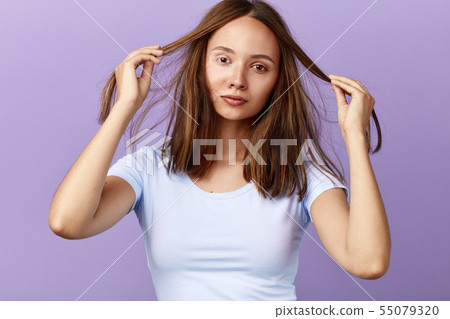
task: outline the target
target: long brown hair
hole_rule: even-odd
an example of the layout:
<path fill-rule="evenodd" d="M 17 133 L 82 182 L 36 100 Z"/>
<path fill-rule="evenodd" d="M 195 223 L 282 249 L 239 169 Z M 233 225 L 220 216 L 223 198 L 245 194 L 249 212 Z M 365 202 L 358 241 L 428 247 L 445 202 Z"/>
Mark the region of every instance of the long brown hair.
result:
<path fill-rule="evenodd" d="M 311 74 L 326 82 L 330 80 L 294 40 L 284 20 L 272 6 L 262 0 L 225 0 L 218 3 L 207 12 L 194 30 L 175 41 L 161 48 L 164 52 L 161 63 L 153 68 L 152 81 L 160 86 L 162 91 L 151 88 L 148 95 L 148 103 L 140 108 L 136 123 L 132 121 L 130 132 L 130 138 L 135 136 L 150 109 L 168 97 L 172 98 L 169 123 L 167 127 L 166 138 L 170 135 L 170 140 L 165 139 L 161 153 L 172 155 L 166 168 L 168 173 L 184 172 L 202 177 L 213 163 L 201 155 L 200 165 L 193 165 L 193 139 L 217 139 L 218 119 L 208 92 L 205 71 L 206 47 L 212 33 L 231 21 L 240 17 L 249 16 L 259 20 L 272 30 L 278 41 L 280 52 L 280 67 L 279 78 L 264 107 L 256 117 L 263 116 L 253 125 L 249 138 L 250 144 L 255 145 L 262 139 L 297 139 L 297 145 L 288 147 L 287 165 L 279 165 L 282 161 L 281 152 L 270 148 L 267 142 L 257 151 L 268 165 L 260 165 L 254 160 L 244 167 L 244 178 L 248 182 L 253 179 L 260 194 L 266 199 L 266 192 L 272 197 L 291 195 L 298 188 L 299 201 L 303 199 L 307 186 L 305 166 L 295 164 L 302 147 L 306 140 L 312 140 L 316 151 L 322 160 L 323 169 L 344 183 L 345 179 L 320 146 L 320 114 L 309 92 L 305 91 L 306 83 L 304 77 L 299 75 L 300 71 L 314 80 Z M 106 119 L 115 100 L 116 90 L 116 79 L 113 71 L 102 92 L 101 101 L 101 108 L 98 121 L 101 125 Z M 378 142 L 374 151 L 371 147 L 370 122 L 366 131 L 366 145 L 369 153 L 377 153 L 381 147 L 381 130 L 374 109 L 371 114 L 377 130 Z M 167 85 L 160 84 L 158 76 L 170 74 L 160 68 L 164 65 L 167 69 L 171 67 L 176 68 L 176 72 Z M 201 154 L 215 154 L 215 145 L 202 145 Z M 314 154 L 310 154 L 313 159 L 312 164 L 320 169 Z M 142 137 L 131 141 L 132 149 Z M 246 149 L 244 158 L 251 155 Z M 166 59 L 171 57 L 172 61 L 166 63 Z M 155 91 L 160 91 L 159 99 Z M 160 120 L 152 128 L 160 124 Z"/>

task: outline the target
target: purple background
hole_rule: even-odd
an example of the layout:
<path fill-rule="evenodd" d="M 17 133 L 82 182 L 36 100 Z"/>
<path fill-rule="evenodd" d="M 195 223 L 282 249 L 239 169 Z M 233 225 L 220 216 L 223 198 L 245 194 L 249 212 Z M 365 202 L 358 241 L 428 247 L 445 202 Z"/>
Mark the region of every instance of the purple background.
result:
<path fill-rule="evenodd" d="M 84 240 L 65 240 L 53 234 L 48 227 L 48 212 L 53 195 L 66 173 L 100 127 L 96 122 L 101 90 L 108 75 L 127 55 L 74 1 L 3 1 L 0 16 L 1 109 L 0 126 L 2 156 L 0 256 L 0 300 L 76 300 L 142 233 L 134 212 L 106 232 Z M 450 10 L 448 1 L 379 1 L 336 42 L 317 63 L 328 74 L 342 75 L 361 81 L 375 98 L 384 139 L 382 151 L 371 158 L 388 216 L 392 240 L 391 266 L 386 276 L 374 281 L 352 277 L 376 300 L 450 300 L 449 180 L 450 144 L 448 85 L 450 46 L 448 42 L 450 23 L 445 17 Z M 192 29 L 204 13 L 218 1 L 98 1 L 78 1 L 128 53 L 146 45 L 168 44 Z M 271 1 L 287 21 L 296 39 L 314 61 L 371 5 L 372 1 L 285 1 Z M 305 236 L 300 253 L 300 264 L 296 283 L 298 300 L 367 300 L 371 299 L 309 236 Z M 147 266 L 143 239 L 131 247 L 79 300 L 155 300 L 151 276 Z M 348 160 L 336 123 L 330 123 L 334 141 L 348 177 Z M 336 104 L 329 86 L 325 86 L 330 117 L 336 121 Z M 112 162 L 125 155 L 124 136 Z M 308 231 L 318 241 L 318 237 L 312 223 Z"/>

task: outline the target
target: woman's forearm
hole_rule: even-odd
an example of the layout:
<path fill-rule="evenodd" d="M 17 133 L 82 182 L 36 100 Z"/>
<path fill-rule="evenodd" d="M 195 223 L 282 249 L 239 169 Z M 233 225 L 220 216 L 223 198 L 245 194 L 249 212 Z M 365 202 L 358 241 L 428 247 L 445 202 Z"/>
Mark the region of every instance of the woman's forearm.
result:
<path fill-rule="evenodd" d="M 50 209 L 49 216 L 49 224 L 52 229 L 61 233 L 70 234 L 75 233 L 85 225 L 91 221 L 98 206 L 106 177 L 107 172 L 109 168 L 121 137 L 134 114 L 131 106 L 122 104 L 118 101 L 112 108 L 110 114 L 96 134 L 86 147 L 68 172 L 59 186 L 53 198 Z"/>
<path fill-rule="evenodd" d="M 360 269 L 369 274 L 376 276 L 380 276 L 386 272 L 389 266 L 391 242 L 389 228 L 386 213 L 382 199 L 372 167 L 365 143 L 365 135 L 359 133 L 348 136 L 345 140 L 349 159 L 350 169 L 350 187 L 351 191 L 350 206 L 350 212 L 347 235 L 347 250 L 355 269 Z"/>

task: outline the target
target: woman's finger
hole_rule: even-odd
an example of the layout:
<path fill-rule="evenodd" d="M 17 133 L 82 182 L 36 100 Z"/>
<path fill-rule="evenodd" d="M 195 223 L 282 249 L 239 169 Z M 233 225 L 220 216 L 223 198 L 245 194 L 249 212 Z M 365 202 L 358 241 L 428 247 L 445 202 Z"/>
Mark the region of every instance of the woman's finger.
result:
<path fill-rule="evenodd" d="M 337 79 L 331 79 L 331 83 L 338 86 L 350 94 L 353 98 L 354 94 L 357 94 L 361 93 L 366 94 L 358 88 L 353 85 L 349 84 Z"/>
<path fill-rule="evenodd" d="M 356 87 L 362 91 L 367 93 L 367 94 L 369 93 L 365 88 L 360 82 L 343 76 L 333 75 L 329 75 L 329 78 L 332 79 L 336 79 L 348 84 Z"/>
<path fill-rule="evenodd" d="M 153 68 L 154 64 L 159 64 L 161 61 L 155 57 L 154 57 L 150 55 L 151 59 L 151 62 L 150 60 L 144 61 L 144 65 L 143 70 L 140 77 L 148 83 L 152 82 L 151 81 L 151 75 L 153 71 Z"/>
<path fill-rule="evenodd" d="M 344 106 L 348 105 L 348 103 L 345 96 L 345 92 L 339 87 L 337 85 L 333 85 L 332 88 L 335 93 L 337 103 L 338 107 Z"/>
<path fill-rule="evenodd" d="M 150 45 L 152 46 L 147 46 L 140 48 L 139 48 L 134 51 L 137 51 L 145 49 L 159 49 L 162 47 L 159 45 Z"/>
<path fill-rule="evenodd" d="M 126 62 L 133 65 L 135 69 L 141 64 L 145 62 L 146 61 L 154 61 L 154 63 L 159 64 L 160 62 L 161 61 L 154 56 L 150 54 L 142 54 L 128 59 Z"/>
<path fill-rule="evenodd" d="M 357 84 L 358 83 L 362 90 L 368 94 L 370 93 L 368 91 L 360 81 L 354 80 Z"/>
<path fill-rule="evenodd" d="M 138 49 L 140 50 L 133 51 L 133 52 L 129 54 L 127 58 L 133 58 L 139 55 L 146 54 L 151 54 L 155 56 L 159 56 L 163 55 L 163 51 L 158 49 Z"/>

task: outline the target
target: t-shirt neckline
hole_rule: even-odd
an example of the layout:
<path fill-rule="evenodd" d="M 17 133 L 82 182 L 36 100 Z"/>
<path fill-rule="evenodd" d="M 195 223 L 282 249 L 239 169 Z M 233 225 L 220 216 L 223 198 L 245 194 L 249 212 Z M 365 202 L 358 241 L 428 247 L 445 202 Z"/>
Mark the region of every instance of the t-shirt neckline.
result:
<path fill-rule="evenodd" d="M 233 198 L 242 194 L 246 192 L 252 188 L 253 186 L 253 181 L 250 181 L 249 183 L 242 187 L 230 192 L 212 193 L 206 191 L 197 186 L 191 179 L 187 173 L 184 173 L 183 176 L 184 180 L 190 185 L 192 190 L 197 194 L 203 197 L 211 199 L 215 199 L 219 200 L 224 199 L 228 199 Z"/>

